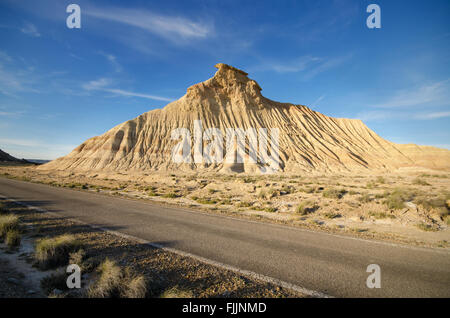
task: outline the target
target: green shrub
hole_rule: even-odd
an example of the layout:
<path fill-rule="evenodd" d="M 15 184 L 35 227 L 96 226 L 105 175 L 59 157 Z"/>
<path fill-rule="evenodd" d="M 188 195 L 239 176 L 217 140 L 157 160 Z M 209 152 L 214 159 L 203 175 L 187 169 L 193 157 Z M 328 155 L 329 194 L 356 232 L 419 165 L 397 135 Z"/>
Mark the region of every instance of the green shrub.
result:
<path fill-rule="evenodd" d="M 77 251 L 81 248 L 80 242 L 72 235 L 63 235 L 53 238 L 46 238 L 38 240 L 36 245 L 35 252 L 35 257 L 37 261 L 39 266 L 44 269 L 55 267 L 62 265 L 66 265 L 68 262 L 70 253 Z"/>

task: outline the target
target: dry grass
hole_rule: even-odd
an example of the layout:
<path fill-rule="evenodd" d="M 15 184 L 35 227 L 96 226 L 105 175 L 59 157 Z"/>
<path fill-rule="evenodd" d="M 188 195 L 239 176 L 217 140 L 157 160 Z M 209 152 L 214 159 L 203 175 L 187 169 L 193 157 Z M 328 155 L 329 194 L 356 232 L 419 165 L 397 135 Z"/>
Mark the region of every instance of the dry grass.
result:
<path fill-rule="evenodd" d="M 160 296 L 160 298 L 193 298 L 193 294 L 189 291 L 178 287 L 173 287 L 163 292 Z"/>
<path fill-rule="evenodd" d="M 314 211 L 314 206 L 312 202 L 310 201 L 304 201 L 298 205 L 296 209 L 296 213 L 302 215 L 306 215 Z"/>
<path fill-rule="evenodd" d="M 430 232 L 430 231 L 433 232 L 438 231 L 438 228 L 436 228 L 431 225 L 430 225 L 422 222 L 417 224 L 416 223 L 416 227 L 423 231 Z"/>
<path fill-rule="evenodd" d="M 44 269 L 51 268 L 68 264 L 70 253 L 74 252 L 80 249 L 81 245 L 73 235 L 63 235 L 53 238 L 46 238 L 38 240 L 35 249 L 35 258 L 39 266 Z"/>
<path fill-rule="evenodd" d="M 107 259 L 98 267 L 99 277 L 88 290 L 87 293 L 88 297 L 95 298 L 144 298 L 147 293 L 147 284 L 145 278 L 142 276 L 133 275 L 128 268 L 123 269 L 113 261 Z"/>
<path fill-rule="evenodd" d="M 6 232 L 6 237 L 5 242 L 10 249 L 20 246 L 21 240 L 21 236 L 20 232 L 16 229 L 11 229 L 13 230 L 8 230 L 7 234 Z"/>
<path fill-rule="evenodd" d="M 338 190 L 338 189 L 331 188 L 323 191 L 322 195 L 326 198 L 336 199 L 340 199 L 345 195 L 346 191 L 347 190 L 342 189 Z"/>
<path fill-rule="evenodd" d="M 4 241 L 6 237 L 8 232 L 14 230 L 18 230 L 19 224 L 19 220 L 18 216 L 12 214 L 9 214 L 5 215 L 1 215 L 0 218 L 0 239 Z"/>
<path fill-rule="evenodd" d="M 386 213 L 384 212 L 376 212 L 370 211 L 369 210 L 368 215 L 376 219 L 384 219 L 388 218 L 395 219 L 396 217 L 395 215 Z"/>

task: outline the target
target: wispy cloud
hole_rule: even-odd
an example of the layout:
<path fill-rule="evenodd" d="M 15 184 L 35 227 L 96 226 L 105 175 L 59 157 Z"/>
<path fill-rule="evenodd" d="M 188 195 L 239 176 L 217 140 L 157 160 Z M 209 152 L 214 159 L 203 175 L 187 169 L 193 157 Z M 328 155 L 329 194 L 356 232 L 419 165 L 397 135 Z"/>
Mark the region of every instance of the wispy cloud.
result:
<path fill-rule="evenodd" d="M 25 25 L 24 26 L 20 28 L 20 31 L 25 34 L 35 37 L 40 37 L 41 35 L 38 30 L 36 26 L 34 24 L 30 23 L 25 23 Z"/>
<path fill-rule="evenodd" d="M 434 119 L 445 118 L 450 117 L 450 111 L 445 111 L 441 112 L 434 112 L 423 114 L 417 114 L 415 115 L 415 119 L 419 119 L 428 120 Z"/>
<path fill-rule="evenodd" d="M 325 97 L 325 95 L 322 95 L 316 99 L 312 104 L 314 106 L 318 106 L 318 105 Z"/>
<path fill-rule="evenodd" d="M 88 90 L 97 90 L 111 93 L 122 96 L 129 97 L 136 97 L 154 100 L 165 101 L 170 102 L 175 99 L 170 98 L 153 95 L 134 92 L 121 89 L 113 88 L 109 87 L 113 81 L 107 78 L 99 78 L 101 79 L 91 81 L 87 83 L 82 85 L 83 89 Z"/>
<path fill-rule="evenodd" d="M 94 8 L 92 7 L 85 10 L 85 14 L 92 17 L 117 23 L 124 24 L 128 26 L 137 28 L 156 35 L 173 42 L 180 42 L 180 40 L 195 39 L 203 39 L 209 36 L 213 33 L 213 26 L 204 22 L 197 22 L 181 16 L 170 16 L 158 14 L 147 10 L 133 9 L 110 7 Z"/>
<path fill-rule="evenodd" d="M 385 108 L 396 108 L 418 106 L 441 106 L 450 105 L 450 79 L 432 83 L 413 88 L 404 89 L 397 92 L 387 99 L 372 106 L 372 107 Z"/>
<path fill-rule="evenodd" d="M 413 111 L 391 110 L 374 110 L 370 111 L 362 112 L 356 115 L 356 118 L 369 122 L 370 121 L 400 120 L 429 120 L 445 118 L 450 118 L 450 111 L 434 112 Z"/>
<path fill-rule="evenodd" d="M 442 81 L 437 81 L 419 86 L 400 90 L 387 97 L 385 100 L 369 106 L 369 110 L 358 114 L 357 117 L 365 121 L 380 121 L 396 119 L 397 120 L 430 120 L 446 118 L 450 117 L 450 79 Z"/>
<path fill-rule="evenodd" d="M 1 111 L 0 109 L 0 117 L 17 117 L 21 116 L 24 112 L 25 111 Z"/>
<path fill-rule="evenodd" d="M 117 57 L 111 54 L 110 54 L 103 52 L 97 52 L 101 55 L 104 56 L 107 60 L 112 66 L 114 68 L 115 72 L 121 72 L 122 70 L 122 66 L 118 63 L 117 58 Z"/>
<path fill-rule="evenodd" d="M 339 66 L 351 58 L 351 54 L 348 55 L 328 58 L 313 56 L 303 56 L 293 60 L 281 62 L 265 61 L 253 69 L 253 71 L 273 71 L 279 73 L 296 73 L 300 72 L 303 73 L 303 79 L 307 80 L 312 78 L 323 72 L 328 70 Z"/>

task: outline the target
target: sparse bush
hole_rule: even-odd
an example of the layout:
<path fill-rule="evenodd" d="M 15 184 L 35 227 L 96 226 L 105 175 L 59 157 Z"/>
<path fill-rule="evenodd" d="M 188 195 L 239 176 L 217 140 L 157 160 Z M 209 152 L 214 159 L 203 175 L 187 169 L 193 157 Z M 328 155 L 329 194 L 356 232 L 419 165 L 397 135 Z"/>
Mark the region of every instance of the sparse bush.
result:
<path fill-rule="evenodd" d="M 240 202 L 236 205 L 239 207 L 250 207 L 254 204 L 251 202 L 241 201 L 243 202 Z"/>
<path fill-rule="evenodd" d="M 377 184 L 375 182 L 371 181 L 367 183 L 366 186 L 367 189 L 372 189 L 376 188 Z"/>
<path fill-rule="evenodd" d="M 19 218 L 15 215 L 11 214 L 7 214 L 9 215 L 1 215 L 0 218 L 0 239 L 3 241 L 6 237 L 7 232 L 11 231 L 12 230 L 17 230 L 19 226 Z"/>
<path fill-rule="evenodd" d="M 175 286 L 163 292 L 160 296 L 160 298 L 193 298 L 193 296 L 192 292 L 189 291 L 184 289 L 180 289 L 180 288 Z"/>
<path fill-rule="evenodd" d="M 258 198 L 261 199 L 265 199 L 267 196 L 267 192 L 263 189 L 261 189 L 258 194 Z"/>
<path fill-rule="evenodd" d="M 147 286 L 145 278 L 142 276 L 137 276 L 132 274 L 129 268 L 122 269 L 115 262 L 108 259 L 107 259 L 98 267 L 99 274 L 98 278 L 88 290 L 87 295 L 92 298 L 144 298 L 147 293 Z"/>
<path fill-rule="evenodd" d="M 78 251 L 70 253 L 69 256 L 69 264 L 75 264 L 79 266 L 81 268 L 85 257 L 86 255 L 85 251 L 83 249 L 79 249 Z"/>
<path fill-rule="evenodd" d="M 293 186 L 284 184 L 281 189 L 281 191 L 287 194 L 290 194 L 295 192 L 294 188 Z"/>
<path fill-rule="evenodd" d="M 446 203 L 446 199 L 443 197 L 428 199 L 425 197 L 419 197 L 421 198 L 416 198 L 415 202 L 419 205 L 422 205 L 425 209 L 429 211 L 432 209 L 438 209 L 443 208 L 443 210 L 448 210 L 448 208 Z"/>
<path fill-rule="evenodd" d="M 201 204 L 216 204 L 217 202 L 218 201 L 213 199 L 207 198 L 197 198 L 195 201 Z"/>
<path fill-rule="evenodd" d="M 338 213 L 328 212 L 323 214 L 324 216 L 324 217 L 331 219 L 338 218 L 340 218 L 342 215 Z"/>
<path fill-rule="evenodd" d="M 386 180 L 383 178 L 385 177 L 379 176 L 376 178 L 376 182 L 382 184 L 386 183 Z"/>
<path fill-rule="evenodd" d="M 368 215 L 375 218 L 376 219 L 384 219 L 388 218 L 395 219 L 396 217 L 395 215 L 386 213 L 384 212 L 375 212 L 371 211 L 367 213 L 369 214 Z"/>
<path fill-rule="evenodd" d="M 422 179 L 418 178 L 415 179 L 411 182 L 416 185 L 421 185 L 426 186 L 430 185 L 429 183 Z"/>
<path fill-rule="evenodd" d="M 346 193 L 346 190 L 342 189 L 338 190 L 333 188 L 331 188 L 323 191 L 322 195 L 326 198 L 339 199 L 343 197 Z"/>
<path fill-rule="evenodd" d="M 272 207 L 268 207 L 264 209 L 264 211 L 269 212 L 271 212 L 272 213 L 277 211 L 277 208 Z"/>
<path fill-rule="evenodd" d="M 175 192 L 169 192 L 171 193 L 167 193 L 162 196 L 165 198 L 177 198 L 177 194 L 173 193 Z"/>
<path fill-rule="evenodd" d="M 431 225 L 427 224 L 423 222 L 416 224 L 416 227 L 423 231 L 430 231 L 434 232 L 439 230 Z"/>
<path fill-rule="evenodd" d="M 414 195 L 413 193 L 408 193 L 407 191 L 399 189 L 395 189 L 394 191 L 388 194 L 384 203 L 388 206 L 389 209 L 398 210 L 396 209 L 401 209 L 405 207 L 404 203 L 413 199 Z"/>
<path fill-rule="evenodd" d="M 9 248 L 14 248 L 19 246 L 21 242 L 21 236 L 20 232 L 16 229 L 11 229 L 13 230 L 8 230 L 7 234 L 6 232 L 6 237 L 5 242 Z"/>
<path fill-rule="evenodd" d="M 304 201 L 298 205 L 296 209 L 296 213 L 302 215 L 306 215 L 312 212 L 314 212 L 315 208 L 312 202 L 310 201 Z"/>
<path fill-rule="evenodd" d="M 72 235 L 63 235 L 53 238 L 46 238 L 38 240 L 36 245 L 35 252 L 35 257 L 40 267 L 45 269 L 67 264 L 69 260 L 70 253 L 74 252 L 80 249 L 81 245 L 79 241 Z"/>
<path fill-rule="evenodd" d="M 366 194 L 362 194 L 359 198 L 358 196 L 358 201 L 362 202 L 363 203 L 367 203 L 371 201 L 372 201 L 372 199 L 370 195 L 371 194 L 364 193 Z"/>

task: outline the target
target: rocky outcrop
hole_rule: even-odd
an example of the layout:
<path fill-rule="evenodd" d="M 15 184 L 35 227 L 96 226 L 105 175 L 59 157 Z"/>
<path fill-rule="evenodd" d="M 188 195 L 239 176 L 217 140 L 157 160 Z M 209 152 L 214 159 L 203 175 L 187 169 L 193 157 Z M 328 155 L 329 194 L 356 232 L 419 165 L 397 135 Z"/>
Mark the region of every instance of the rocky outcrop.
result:
<path fill-rule="evenodd" d="M 248 77 L 247 73 L 225 64 L 217 64 L 218 71 L 211 79 L 188 88 L 184 96 L 161 109 L 152 110 L 113 128 L 104 134 L 87 140 L 66 156 L 41 166 L 39 169 L 88 170 L 110 170 L 117 171 L 140 170 L 206 170 L 230 172 L 260 172 L 262 164 L 245 163 L 239 164 L 175 163 L 172 159 L 172 149 L 180 141 L 171 139 L 173 129 L 184 128 L 194 132 L 194 121 L 201 120 L 204 129 L 216 127 L 225 135 L 227 128 L 241 128 L 245 130 L 252 128 L 279 128 L 279 149 L 280 171 L 289 172 L 319 171 L 332 172 L 383 170 L 392 170 L 404 167 L 422 167 L 434 169 L 450 169 L 450 151 L 431 147 L 412 145 L 398 145 L 383 139 L 370 129 L 360 120 L 328 117 L 305 106 L 275 102 L 262 96 L 260 85 Z"/>

